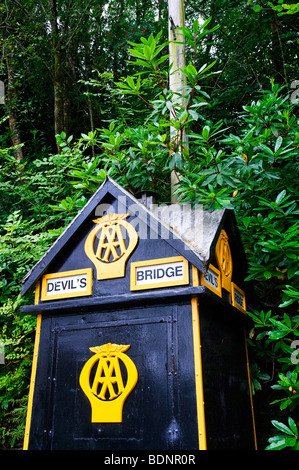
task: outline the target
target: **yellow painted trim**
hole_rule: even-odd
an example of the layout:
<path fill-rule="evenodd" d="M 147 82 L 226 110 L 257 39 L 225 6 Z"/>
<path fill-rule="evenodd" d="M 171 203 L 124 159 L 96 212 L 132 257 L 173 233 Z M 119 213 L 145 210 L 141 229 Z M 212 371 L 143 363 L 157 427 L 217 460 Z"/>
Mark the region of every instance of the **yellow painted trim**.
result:
<path fill-rule="evenodd" d="M 191 297 L 192 321 L 193 336 L 194 356 L 195 378 L 197 409 L 198 432 L 199 448 L 201 450 L 207 450 L 206 431 L 205 421 L 204 398 L 203 386 L 202 363 L 201 351 L 200 334 L 200 327 L 198 303 L 198 297 Z M 193 265 L 192 268 L 193 286 L 198 285 L 198 271 Z"/>
<path fill-rule="evenodd" d="M 144 290 L 156 288 L 168 287 L 181 285 L 185 285 L 189 284 L 189 269 L 188 260 L 182 256 L 172 257 L 141 261 L 135 262 L 130 263 L 130 290 Z M 139 285 L 136 285 L 136 268 L 140 267 L 149 266 L 153 266 L 171 263 L 175 263 L 176 262 L 183 262 L 183 279 L 181 280 L 159 282 Z"/>
<path fill-rule="evenodd" d="M 228 240 L 228 236 L 225 230 L 221 230 L 215 249 L 215 254 L 218 266 L 221 273 L 221 282 L 222 288 L 226 289 L 229 292 L 231 292 L 231 283 L 233 268 L 232 256 L 230 246 Z"/>
<path fill-rule="evenodd" d="M 192 267 L 192 282 L 194 287 L 195 287 L 200 285 L 200 281 L 199 270 L 193 266 Z"/>
<path fill-rule="evenodd" d="M 205 281 L 205 275 L 204 273 L 200 273 L 200 283 L 205 286 L 220 297 L 222 297 L 221 277 L 220 272 L 219 270 L 212 265 L 209 265 L 208 270 L 211 270 L 217 276 L 218 280 L 218 289 L 215 288 L 211 285 Z"/>
<path fill-rule="evenodd" d="M 76 270 L 61 272 L 53 273 L 44 275 L 42 278 L 41 301 L 46 301 L 65 298 L 71 298 L 75 297 L 88 296 L 92 294 L 92 268 L 88 268 L 84 269 Z M 67 293 L 63 293 L 49 296 L 47 293 L 47 280 L 50 279 L 80 275 L 81 274 L 87 274 L 87 282 L 86 287 L 84 291 L 73 292 Z"/>
<path fill-rule="evenodd" d="M 247 342 L 246 331 L 244 328 L 245 349 L 246 351 L 247 371 L 248 375 L 248 379 L 250 394 L 251 409 L 252 413 L 253 428 L 254 434 L 255 450 L 257 450 L 257 444 L 256 429 L 254 412 L 253 403 L 252 388 L 251 384 L 250 369 L 249 359 Z"/>
<path fill-rule="evenodd" d="M 238 287 L 235 283 L 232 282 L 231 284 L 232 288 L 231 297 L 233 306 L 241 311 L 246 314 L 246 300 L 244 291 Z M 235 298 L 235 290 L 242 296 L 243 300 L 243 307 L 245 308 L 242 308 L 236 303 Z"/>
<path fill-rule="evenodd" d="M 40 296 L 40 291 L 41 291 L 40 287 L 40 283 L 39 280 L 36 284 L 35 294 L 35 298 L 34 303 L 35 305 L 39 304 Z"/>
<path fill-rule="evenodd" d="M 37 318 L 35 340 L 33 356 L 31 374 L 30 386 L 28 398 L 27 411 L 25 430 L 23 448 L 23 450 L 28 450 L 29 438 L 31 420 L 33 399 L 35 382 L 37 365 L 38 354 L 40 338 L 42 315 L 38 313 Z M 35 304 L 38 304 L 39 300 L 40 288 L 40 282 L 37 282 L 36 286 L 35 295 Z"/>

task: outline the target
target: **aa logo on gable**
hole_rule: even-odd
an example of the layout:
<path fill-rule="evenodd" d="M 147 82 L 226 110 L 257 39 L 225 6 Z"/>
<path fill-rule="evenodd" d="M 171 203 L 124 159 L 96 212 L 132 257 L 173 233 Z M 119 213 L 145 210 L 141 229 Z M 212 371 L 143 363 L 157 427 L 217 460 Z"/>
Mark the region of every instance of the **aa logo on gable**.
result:
<path fill-rule="evenodd" d="M 134 227 L 125 220 L 130 214 L 109 214 L 97 219 L 93 220 L 96 224 L 87 237 L 84 248 L 86 254 L 93 263 L 97 271 L 97 279 L 108 279 L 122 277 L 125 275 L 125 265 L 128 258 L 136 246 L 138 239 L 138 235 Z"/>

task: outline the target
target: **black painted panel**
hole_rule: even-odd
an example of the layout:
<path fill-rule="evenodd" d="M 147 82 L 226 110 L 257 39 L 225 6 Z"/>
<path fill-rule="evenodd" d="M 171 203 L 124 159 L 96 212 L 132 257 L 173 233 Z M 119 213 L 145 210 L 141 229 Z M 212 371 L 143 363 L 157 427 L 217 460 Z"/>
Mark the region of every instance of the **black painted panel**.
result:
<path fill-rule="evenodd" d="M 254 449 L 254 432 L 252 416 L 245 344 L 244 327 L 243 323 L 230 315 L 225 306 L 212 302 L 208 299 L 200 303 L 200 319 L 203 372 L 203 378 L 207 442 L 207 450 L 247 450 Z"/>
<path fill-rule="evenodd" d="M 198 449 L 192 335 L 191 308 L 189 302 L 176 305 L 162 305 L 132 309 L 90 313 L 84 316 L 80 315 L 57 316 L 47 320 L 48 328 L 44 328 L 41 336 L 39 368 L 37 375 L 33 407 L 32 423 L 34 430 L 30 437 L 30 449 L 40 448 L 47 449 L 109 449 L 113 450 L 130 449 Z M 91 423 L 91 406 L 79 384 L 79 375 L 85 363 L 93 354 L 88 348 L 102 345 L 107 343 L 126 344 L 132 345 L 126 353 L 136 365 L 139 377 L 135 387 L 124 403 L 122 423 Z M 41 368 L 41 361 L 48 356 L 48 367 Z"/>

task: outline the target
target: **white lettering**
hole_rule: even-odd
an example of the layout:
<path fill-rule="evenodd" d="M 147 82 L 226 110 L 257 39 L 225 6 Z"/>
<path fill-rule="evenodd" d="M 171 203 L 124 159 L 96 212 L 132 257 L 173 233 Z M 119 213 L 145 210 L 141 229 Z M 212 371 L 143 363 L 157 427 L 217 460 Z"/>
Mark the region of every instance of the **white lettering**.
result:
<path fill-rule="evenodd" d="M 168 464 L 173 465 L 171 464 L 186 465 L 195 465 L 195 455 L 191 454 L 191 455 L 186 454 L 178 455 L 180 454 L 164 455 L 160 454 L 152 455 L 154 454 L 149 454 L 148 459 L 148 464 L 153 464 L 157 465 Z"/>
<path fill-rule="evenodd" d="M 109 457 L 105 457 L 104 462 L 105 465 L 129 465 L 133 468 L 135 467 L 138 461 L 138 457 L 128 456 L 126 456 L 120 457 L 113 454 Z"/>

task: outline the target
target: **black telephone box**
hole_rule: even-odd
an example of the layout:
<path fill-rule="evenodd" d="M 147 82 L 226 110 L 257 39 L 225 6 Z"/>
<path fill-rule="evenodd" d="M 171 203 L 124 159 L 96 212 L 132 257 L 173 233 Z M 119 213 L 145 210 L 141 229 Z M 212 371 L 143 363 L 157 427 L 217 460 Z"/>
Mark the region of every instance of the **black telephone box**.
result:
<path fill-rule="evenodd" d="M 246 270 L 246 261 L 232 210 L 225 210 L 208 213 L 185 205 L 153 206 L 149 209 L 109 177 L 44 256 L 23 279 L 22 295 L 35 286 L 35 305 L 22 306 L 22 311 L 38 316 L 24 444 L 24 449 L 131 450 L 173 450 L 256 449 L 256 442 L 245 332 L 247 320 L 244 278 Z"/>

